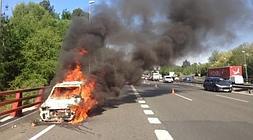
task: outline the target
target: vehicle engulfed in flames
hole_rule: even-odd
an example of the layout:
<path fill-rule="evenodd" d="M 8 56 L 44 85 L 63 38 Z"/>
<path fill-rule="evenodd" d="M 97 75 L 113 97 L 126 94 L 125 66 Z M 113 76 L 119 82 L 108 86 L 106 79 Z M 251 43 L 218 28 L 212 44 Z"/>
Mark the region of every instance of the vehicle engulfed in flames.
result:
<path fill-rule="evenodd" d="M 42 121 L 51 122 L 71 121 L 74 119 L 76 111 L 73 108 L 72 110 L 73 106 L 79 106 L 79 104 L 84 102 L 84 100 L 81 95 L 85 82 L 83 81 L 71 81 L 69 82 L 64 82 L 56 84 L 52 89 L 48 97 L 42 105 L 41 104 L 40 111 L 40 116 L 42 120 Z"/>

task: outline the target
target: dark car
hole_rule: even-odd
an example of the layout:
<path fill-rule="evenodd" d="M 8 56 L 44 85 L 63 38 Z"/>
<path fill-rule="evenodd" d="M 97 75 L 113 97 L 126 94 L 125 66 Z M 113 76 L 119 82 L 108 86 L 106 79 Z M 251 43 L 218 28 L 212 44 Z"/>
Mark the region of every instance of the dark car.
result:
<path fill-rule="evenodd" d="M 229 80 L 224 80 L 223 78 L 217 77 L 207 77 L 204 82 L 203 85 L 203 86 L 205 90 L 216 91 L 221 91 L 232 92 L 233 88 L 232 87 L 232 82 Z"/>

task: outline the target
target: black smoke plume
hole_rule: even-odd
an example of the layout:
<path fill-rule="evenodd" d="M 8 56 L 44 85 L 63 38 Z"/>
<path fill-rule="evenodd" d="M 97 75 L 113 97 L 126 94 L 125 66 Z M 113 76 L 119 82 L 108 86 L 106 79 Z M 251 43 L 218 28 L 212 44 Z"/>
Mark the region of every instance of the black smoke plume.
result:
<path fill-rule="evenodd" d="M 56 76 L 56 81 L 61 80 L 68 69 L 76 65 L 76 58 L 79 49 L 84 49 L 89 52 L 86 56 L 78 58 L 84 71 L 96 78 L 97 83 L 96 96 L 102 103 L 105 98 L 118 96 L 121 88 L 127 83 L 132 84 L 138 83 L 143 70 L 150 69 L 155 65 L 164 65 L 173 64 L 176 60 L 189 54 L 197 55 L 210 47 L 207 42 L 211 41 L 218 41 L 222 43 L 233 40 L 236 36 L 236 31 L 248 23 L 253 18 L 249 18 L 252 14 L 252 10 L 247 6 L 247 2 L 243 0 L 154 0 L 118 0 L 100 4 L 95 7 L 93 16 L 90 21 L 82 17 L 73 18 L 72 23 L 63 43 L 59 61 L 60 66 Z"/>

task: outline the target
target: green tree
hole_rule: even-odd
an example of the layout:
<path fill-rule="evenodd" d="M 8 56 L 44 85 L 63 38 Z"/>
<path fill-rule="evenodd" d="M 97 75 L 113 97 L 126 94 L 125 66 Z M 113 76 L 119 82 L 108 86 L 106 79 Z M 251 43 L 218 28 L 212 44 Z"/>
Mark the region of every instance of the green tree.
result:
<path fill-rule="evenodd" d="M 40 2 L 39 5 L 46 9 L 51 15 L 54 15 L 55 14 L 54 10 L 54 6 L 51 5 L 49 0 L 44 0 Z"/>
<path fill-rule="evenodd" d="M 71 13 L 72 12 L 70 12 L 66 9 L 65 9 L 62 11 L 61 18 L 62 19 L 66 20 L 64 19 L 68 20 L 71 20 L 71 15 L 72 17 Z"/>
<path fill-rule="evenodd" d="M 16 45 L 13 45 L 18 49 L 19 55 L 15 57 L 16 62 L 18 66 L 17 67 L 20 71 L 11 84 L 13 88 L 27 87 L 31 87 L 38 86 L 49 83 L 53 76 L 57 65 L 57 59 L 59 52 L 61 43 L 63 39 L 64 32 L 65 32 L 68 26 L 69 22 L 64 20 L 60 20 L 49 13 L 49 11 L 42 7 L 38 4 L 33 3 L 25 4 L 21 4 L 17 5 L 13 12 L 13 17 L 11 17 L 10 21 L 13 26 L 11 31 L 13 34 L 12 38 Z"/>
<path fill-rule="evenodd" d="M 72 17 L 77 16 L 83 16 L 87 18 L 88 18 L 89 14 L 88 13 L 83 11 L 81 8 L 76 8 L 78 9 L 74 9 L 72 13 Z"/>
<path fill-rule="evenodd" d="M 183 61 L 182 67 L 185 68 L 191 65 L 191 64 L 188 60 L 184 60 L 186 61 Z"/>
<path fill-rule="evenodd" d="M 209 62 L 211 63 L 213 63 L 217 62 L 220 56 L 220 52 L 216 50 L 215 51 L 214 50 L 209 58 Z"/>

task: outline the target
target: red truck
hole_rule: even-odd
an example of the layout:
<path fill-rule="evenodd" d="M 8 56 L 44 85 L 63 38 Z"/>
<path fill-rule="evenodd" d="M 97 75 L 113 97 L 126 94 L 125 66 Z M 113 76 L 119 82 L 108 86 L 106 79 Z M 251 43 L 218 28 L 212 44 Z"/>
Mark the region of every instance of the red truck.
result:
<path fill-rule="evenodd" d="M 225 79 L 230 80 L 234 83 L 237 84 L 243 84 L 244 82 L 242 74 L 242 66 L 225 66 L 227 67 L 212 68 L 208 69 L 208 77 L 221 77 Z"/>

